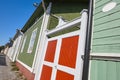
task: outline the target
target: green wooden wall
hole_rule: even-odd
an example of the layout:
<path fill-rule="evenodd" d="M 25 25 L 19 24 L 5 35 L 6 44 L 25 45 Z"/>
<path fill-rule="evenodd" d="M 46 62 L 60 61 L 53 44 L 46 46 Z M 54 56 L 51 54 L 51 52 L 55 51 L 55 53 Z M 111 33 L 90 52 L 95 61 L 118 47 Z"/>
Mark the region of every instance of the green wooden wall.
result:
<path fill-rule="evenodd" d="M 94 15 L 94 20 L 93 31 L 92 48 L 92 52 L 99 53 L 97 52 L 101 53 L 103 52 L 103 53 L 107 52 L 105 53 L 120 53 L 120 0 L 96 0 L 95 4 Z M 113 9 L 107 12 L 102 12 L 102 9 L 104 5 L 112 1 L 117 2 L 117 6 Z"/>
<path fill-rule="evenodd" d="M 69 21 L 78 17 L 80 17 L 80 13 L 83 9 L 87 9 L 88 7 L 88 3 L 63 3 L 65 4 L 61 3 L 53 3 L 52 6 L 51 13 L 59 17 L 61 16 L 61 17 L 67 21 Z M 49 20 L 48 29 L 50 30 L 54 28 L 58 25 L 58 22 L 59 20 L 51 15 Z M 60 32 L 54 35 L 49 36 L 51 37 L 62 34 L 77 30 L 80 29 L 78 27 L 74 27 L 74 28 Z"/>
<path fill-rule="evenodd" d="M 32 26 L 25 32 L 25 36 L 27 36 L 26 42 L 22 53 L 19 54 L 18 59 L 27 65 L 31 67 L 32 67 L 33 62 L 36 48 L 39 34 L 41 23 L 42 25 L 42 18 L 40 21 L 33 26 Z M 86 9 L 88 7 L 88 3 L 64 3 L 66 4 L 60 3 L 54 3 L 53 2 L 52 7 L 51 13 L 57 15 L 57 16 L 61 16 L 65 19 L 68 20 L 68 21 L 80 16 L 80 12 L 84 9 Z M 27 53 L 28 48 L 31 36 L 33 30 L 35 29 L 38 28 L 37 30 L 37 34 L 36 39 L 35 41 L 33 50 L 31 54 Z M 58 19 L 54 18 L 55 17 L 50 16 L 49 20 L 48 27 L 49 30 L 54 28 L 56 27 L 58 23 Z M 73 31 L 79 29 L 77 28 L 78 27 L 67 30 L 61 32 L 57 34 L 57 35 L 66 33 L 67 32 Z M 50 35 L 52 36 L 56 36 L 56 33 L 55 35 Z"/>
<path fill-rule="evenodd" d="M 90 76 L 91 74 L 90 79 L 91 80 L 120 80 L 120 62 L 105 61 L 102 61 L 92 60 L 91 65 Z"/>
<path fill-rule="evenodd" d="M 92 44 L 92 48 L 91 53 L 102 53 L 100 54 L 109 53 L 109 54 L 114 53 L 119 54 L 120 52 L 120 0 L 95 0 L 95 5 L 93 15 L 94 19 L 93 20 L 93 31 Z M 90 80 L 120 80 L 120 62 L 107 61 L 101 60 L 91 60 L 90 63 Z M 102 8 L 108 3 L 110 2 L 113 1 L 117 3 L 117 6 L 111 10 L 107 12 L 102 12 Z"/>
<path fill-rule="evenodd" d="M 24 36 L 28 36 L 27 37 L 24 48 L 22 53 L 19 53 L 18 58 L 18 59 L 27 65 L 31 67 L 32 67 L 33 62 L 35 54 L 35 52 L 38 40 L 39 35 L 42 22 L 42 17 L 37 23 L 29 28 L 24 34 Z M 35 30 L 37 27 L 37 33 L 36 37 L 33 48 L 32 53 L 27 53 L 28 48 L 30 41 L 30 40 L 33 30 Z"/>

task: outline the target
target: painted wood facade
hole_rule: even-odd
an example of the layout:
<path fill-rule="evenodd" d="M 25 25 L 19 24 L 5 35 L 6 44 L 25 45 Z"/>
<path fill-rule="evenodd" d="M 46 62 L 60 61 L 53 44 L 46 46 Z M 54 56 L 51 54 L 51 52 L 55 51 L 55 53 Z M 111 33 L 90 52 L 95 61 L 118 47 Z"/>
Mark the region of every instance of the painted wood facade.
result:
<path fill-rule="evenodd" d="M 13 62 L 16 61 L 17 56 L 19 53 L 19 48 L 21 41 L 23 33 L 19 30 L 17 30 L 15 35 L 13 39 L 11 40 L 10 47 L 6 55 L 10 58 L 8 59 L 11 59 Z M 12 44 L 12 45 L 11 46 L 11 44 Z"/>
<path fill-rule="evenodd" d="M 48 31 L 60 26 L 61 26 L 60 18 L 63 22 L 67 23 L 74 22 L 75 17 L 76 18 L 80 18 L 80 12 L 88 7 L 88 2 L 86 1 L 74 1 L 71 0 L 68 4 L 68 1 L 65 1 L 66 6 L 62 4 L 63 0 L 59 0 L 58 2 L 53 0 L 51 0 L 51 2 L 46 1 L 44 2 L 45 6 L 44 6 L 46 9 L 44 13 L 42 5 L 42 3 L 41 3 L 33 14 L 25 25 L 21 30 L 24 34 L 22 38 L 22 42 L 21 42 L 19 54 L 16 61 L 16 65 L 18 66 L 20 70 L 25 76 L 28 80 L 34 80 L 32 79 L 39 80 L 40 80 L 40 76 L 43 65 L 42 64 L 43 59 L 44 61 L 44 57 L 45 53 L 43 53 L 45 50 L 46 49 L 45 46 L 47 43 L 46 39 L 49 38 L 51 38 L 59 35 L 64 34 L 78 30 L 79 30 L 80 23 L 75 24 L 75 26 L 70 29 L 57 33 L 51 34 L 53 35 L 46 36 L 46 31 Z M 78 74 L 72 74 L 72 76 L 77 76 L 74 78 L 75 77 L 70 77 L 71 80 L 77 79 Z M 74 8 L 78 8 L 79 9 L 74 9 Z M 73 2 L 75 3 L 73 4 L 72 2 Z M 75 69 L 75 70 L 79 71 L 76 69 Z M 53 79 L 52 77 L 51 80 Z M 87 22 L 86 20 L 85 22 Z M 78 65 L 77 63 L 76 65 Z M 40 68 L 41 70 L 39 70 Z"/>
<path fill-rule="evenodd" d="M 90 66 L 90 80 L 119 80 L 120 78 L 120 63 L 118 58 L 120 58 L 120 14 L 120 0 L 95 0 L 94 8 L 94 12 L 93 17 L 94 17 L 93 22 L 93 30 L 92 45 L 91 56 L 95 56 L 94 57 L 91 61 Z M 105 12 L 104 9 L 107 10 Z M 107 8 L 105 9 L 105 7 L 107 7 Z M 109 6 L 108 8 L 107 6 Z"/>
<path fill-rule="evenodd" d="M 21 42 L 19 46 L 19 51 L 18 49 L 19 54 L 17 57 L 16 64 L 23 73 L 28 80 L 81 80 L 82 73 L 79 71 L 82 71 L 82 65 L 83 61 L 81 58 L 82 55 L 84 55 L 85 35 L 85 29 L 81 31 L 83 27 L 82 26 L 87 24 L 87 20 L 83 22 L 78 21 L 83 17 L 81 12 L 81 15 L 80 12 L 88 7 L 88 1 L 86 0 L 43 0 L 45 1 L 41 3 L 25 25 L 21 30 L 24 34 L 22 37 Z M 120 0 L 94 0 L 93 21 L 92 43 L 91 48 L 90 59 L 89 76 L 89 80 L 120 80 L 120 64 L 119 60 L 120 56 L 120 40 L 119 42 L 120 36 Z M 15 44 L 13 44 L 13 48 L 12 46 L 9 50 L 12 50 L 9 52 L 16 53 L 13 50 Z M 10 53 L 8 56 L 14 57 L 15 55 Z M 81 40 L 81 34 L 82 36 L 84 32 L 84 38 L 83 36 Z M 84 41 L 80 43 L 80 41 Z M 81 47 L 82 44 L 82 49 Z M 84 52 L 79 52 L 82 51 Z"/>
<path fill-rule="evenodd" d="M 84 42 L 86 30 L 87 12 L 83 12 L 81 18 L 76 19 L 72 21 L 74 23 L 71 23 L 71 21 L 58 28 L 54 28 L 53 30 L 48 31 L 45 35 L 45 45 L 43 45 L 44 48 L 41 53 L 40 51 L 41 58 L 39 58 L 39 64 L 37 68 L 37 75 L 35 76 L 35 80 L 56 80 L 67 79 L 72 80 L 81 79 L 82 70 L 82 63 L 83 61 L 81 57 L 80 57 L 83 53 L 84 55 L 84 48 L 85 42 Z M 80 26 L 81 30 L 79 30 L 62 35 L 57 36 L 50 38 L 49 39 L 49 35 L 54 34 L 58 32 L 60 32 L 71 27 L 76 27 L 73 25 L 77 25 Z M 81 49 L 77 49 L 80 47 L 81 47 Z M 81 23 L 81 27 L 80 25 L 79 23 Z M 68 49 L 71 48 L 71 50 Z M 44 74 L 47 73 L 49 74 Z M 71 62 L 72 60 L 72 64 Z M 81 72 L 79 72 L 80 70 Z M 78 55 L 80 56 L 77 56 Z M 79 65 L 81 66 L 78 66 Z M 45 77 L 46 76 L 48 77 Z"/>

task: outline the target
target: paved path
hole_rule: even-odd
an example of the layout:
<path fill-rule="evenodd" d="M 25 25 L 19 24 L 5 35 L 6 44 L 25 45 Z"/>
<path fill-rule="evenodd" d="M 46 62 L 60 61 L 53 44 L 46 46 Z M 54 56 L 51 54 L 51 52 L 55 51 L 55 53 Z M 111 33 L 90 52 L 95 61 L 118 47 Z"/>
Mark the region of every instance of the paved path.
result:
<path fill-rule="evenodd" d="M 0 53 L 0 80 L 24 80 L 19 78 L 18 78 L 17 74 L 13 71 L 11 71 L 12 67 L 11 68 L 10 60 L 7 58 L 9 57 L 7 57 L 3 54 Z"/>

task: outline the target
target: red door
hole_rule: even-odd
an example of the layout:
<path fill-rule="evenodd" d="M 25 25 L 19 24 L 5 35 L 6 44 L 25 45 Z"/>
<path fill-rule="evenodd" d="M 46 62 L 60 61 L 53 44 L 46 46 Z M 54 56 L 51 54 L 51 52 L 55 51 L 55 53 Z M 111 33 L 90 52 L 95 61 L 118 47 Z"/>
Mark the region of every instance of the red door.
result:
<path fill-rule="evenodd" d="M 81 69 L 82 69 L 81 65 L 82 61 L 79 51 L 78 47 L 81 45 L 79 45 L 80 37 L 78 33 L 71 35 L 70 37 L 69 35 L 71 34 L 64 35 L 66 36 L 61 36 L 50 39 L 48 39 L 48 42 L 45 55 L 44 61 L 42 66 L 41 77 L 40 75 L 40 80 L 76 80 L 80 79 Z"/>

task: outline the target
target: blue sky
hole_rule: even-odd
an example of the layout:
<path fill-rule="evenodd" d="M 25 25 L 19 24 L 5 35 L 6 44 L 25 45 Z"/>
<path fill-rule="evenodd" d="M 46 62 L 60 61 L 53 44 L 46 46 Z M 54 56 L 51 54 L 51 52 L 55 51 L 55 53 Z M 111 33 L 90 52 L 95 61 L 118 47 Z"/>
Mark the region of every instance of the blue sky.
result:
<path fill-rule="evenodd" d="M 40 3 L 42 1 L 40 0 L 0 0 L 0 45 L 3 45 L 7 43 L 8 41 L 9 43 L 9 38 L 13 38 L 16 32 L 16 29 L 21 29 L 25 24 L 30 17 L 33 13 L 35 10 L 36 9 L 33 5 L 34 2 Z"/>

